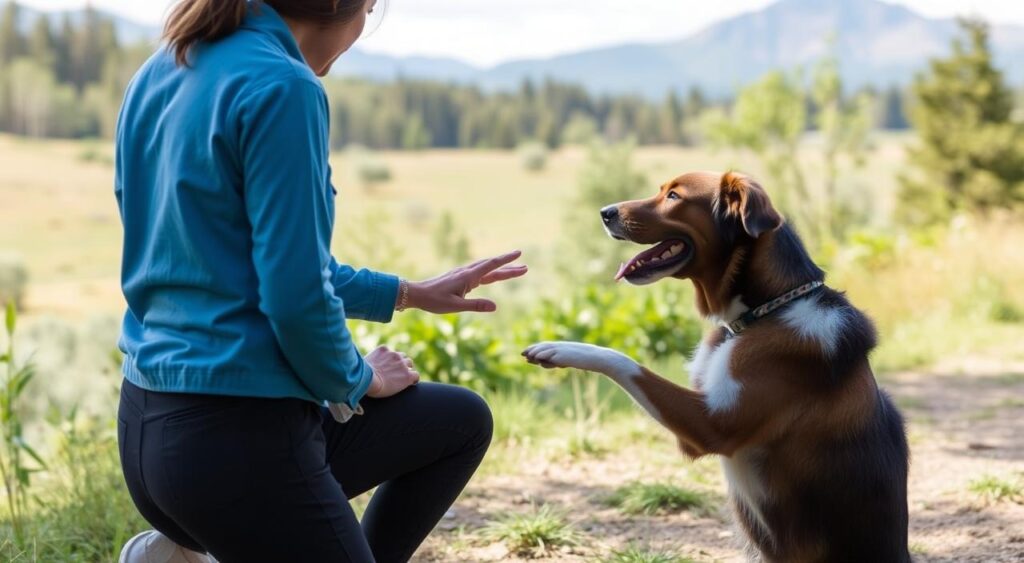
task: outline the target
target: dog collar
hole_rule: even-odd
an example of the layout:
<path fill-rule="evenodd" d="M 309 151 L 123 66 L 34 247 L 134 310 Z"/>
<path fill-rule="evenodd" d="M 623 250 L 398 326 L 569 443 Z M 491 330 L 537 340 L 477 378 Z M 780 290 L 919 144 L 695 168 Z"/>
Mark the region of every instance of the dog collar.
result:
<path fill-rule="evenodd" d="M 736 336 L 754 322 L 768 315 L 774 311 L 794 301 L 812 294 L 820 290 L 824 285 L 824 281 L 813 281 L 793 289 L 748 311 L 735 320 L 727 323 L 723 322 L 722 326 L 726 331 L 728 337 Z"/>

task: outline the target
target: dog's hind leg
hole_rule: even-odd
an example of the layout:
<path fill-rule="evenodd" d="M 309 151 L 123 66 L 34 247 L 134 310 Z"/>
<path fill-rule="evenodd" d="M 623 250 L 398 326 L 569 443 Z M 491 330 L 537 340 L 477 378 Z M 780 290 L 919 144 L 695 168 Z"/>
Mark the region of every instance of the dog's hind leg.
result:
<path fill-rule="evenodd" d="M 549 368 L 574 368 L 601 373 L 609 377 L 622 388 L 645 410 L 661 424 L 677 435 L 682 449 L 689 455 L 695 457 L 709 453 L 718 453 L 718 448 L 722 441 L 720 435 L 708 413 L 705 395 L 680 386 L 655 374 L 624 354 L 611 349 L 578 342 L 545 342 L 530 346 L 522 353 L 528 361 Z"/>

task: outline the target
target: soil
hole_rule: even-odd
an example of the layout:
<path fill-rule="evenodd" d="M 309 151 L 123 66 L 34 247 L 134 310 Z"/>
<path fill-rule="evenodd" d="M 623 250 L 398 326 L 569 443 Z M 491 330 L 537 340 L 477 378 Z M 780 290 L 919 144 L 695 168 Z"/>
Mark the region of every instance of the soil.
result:
<path fill-rule="evenodd" d="M 619 446 L 602 453 L 579 456 L 524 453 L 519 459 L 475 479 L 413 561 L 599 561 L 628 546 L 703 561 L 744 561 L 742 544 L 725 505 L 725 488 L 715 459 L 691 464 L 676 451 L 672 437 L 651 422 L 643 421 L 630 439 L 618 440 Z M 882 379 L 882 383 L 905 414 L 912 455 L 909 487 L 910 549 L 916 562 L 1024 562 L 1024 501 L 1018 488 L 1024 486 L 1024 364 L 971 359 L 939 366 L 930 370 L 891 374 Z M 575 546 L 548 548 L 545 553 L 517 554 L 483 532 L 487 523 L 510 513 L 527 513 L 543 503 L 561 510 L 580 535 Z M 631 516 L 601 501 L 619 486 L 634 481 L 665 481 L 708 492 L 714 507 L 704 512 Z M 992 498 L 971 489 L 971 483 L 990 475 L 1018 484 L 1016 497 Z"/>

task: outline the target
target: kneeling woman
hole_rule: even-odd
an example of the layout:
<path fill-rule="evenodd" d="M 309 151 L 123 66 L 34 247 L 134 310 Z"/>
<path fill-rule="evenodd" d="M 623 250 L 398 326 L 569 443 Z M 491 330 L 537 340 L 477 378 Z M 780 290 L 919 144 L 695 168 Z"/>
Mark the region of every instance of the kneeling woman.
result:
<path fill-rule="evenodd" d="M 134 504 L 156 530 L 137 535 L 123 548 L 122 561 L 333 561 L 407 561 L 468 482 L 490 442 L 491 418 L 485 402 L 469 391 L 452 386 L 417 383 L 419 376 L 408 357 L 382 347 L 361 357 L 346 327 L 346 317 L 388 322 L 396 309 L 416 308 L 435 313 L 495 310 L 491 301 L 464 297 L 476 286 L 524 275 L 526 267 L 510 265 L 519 253 L 491 258 L 419 283 L 339 264 L 330 254 L 335 198 L 328 162 L 328 106 L 319 79 L 361 33 L 375 0 L 182 0 L 171 13 L 165 32 L 166 44 L 146 62 L 128 87 L 117 130 L 116 194 L 124 227 L 122 286 L 128 304 L 120 344 L 126 358 L 117 429 L 123 470 Z M 347 500 L 379 485 L 360 524 Z"/>

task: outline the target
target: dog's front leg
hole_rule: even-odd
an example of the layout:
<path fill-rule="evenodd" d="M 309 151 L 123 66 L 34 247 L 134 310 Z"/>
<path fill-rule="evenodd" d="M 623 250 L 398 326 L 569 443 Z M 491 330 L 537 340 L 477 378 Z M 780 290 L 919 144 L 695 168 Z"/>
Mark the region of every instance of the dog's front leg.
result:
<path fill-rule="evenodd" d="M 716 453 L 722 441 L 720 434 L 707 413 L 706 403 L 703 394 L 682 387 L 655 374 L 624 354 L 611 349 L 578 342 L 545 342 L 529 346 L 523 353 L 527 361 L 548 368 L 573 368 L 605 374 L 622 388 L 644 409 L 661 424 L 676 434 L 684 451 L 694 457 L 709 453 Z"/>

